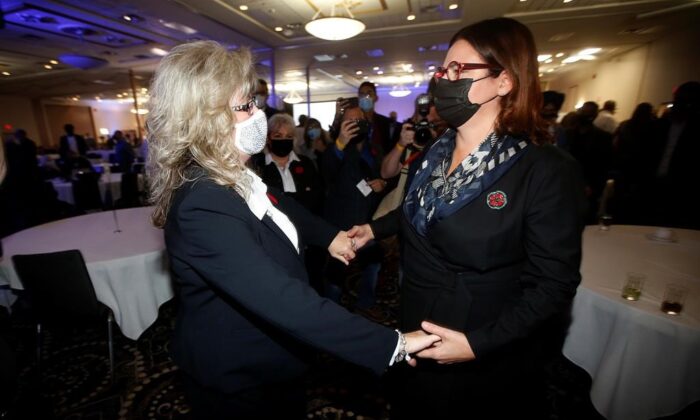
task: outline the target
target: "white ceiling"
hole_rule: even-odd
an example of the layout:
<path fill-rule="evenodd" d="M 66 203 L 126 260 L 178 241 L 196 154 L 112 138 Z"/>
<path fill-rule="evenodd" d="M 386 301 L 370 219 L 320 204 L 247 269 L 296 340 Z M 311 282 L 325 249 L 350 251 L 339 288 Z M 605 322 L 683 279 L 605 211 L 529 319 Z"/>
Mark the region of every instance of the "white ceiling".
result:
<path fill-rule="evenodd" d="M 543 78 L 552 78 L 576 64 L 560 67 L 560 60 L 584 48 L 601 47 L 600 58 L 616 54 L 655 39 L 676 28 L 696 23 L 700 16 L 700 0 L 575 0 L 565 3 L 561 0 L 345 0 L 355 17 L 366 24 L 367 29 L 357 37 L 344 41 L 323 41 L 308 35 L 303 28 L 317 11 L 328 16 L 331 6 L 344 0 L 86 0 L 36 1 L 2 0 L 6 23 L 0 31 L 0 72 L 9 72 L 10 76 L 0 76 L 0 94 L 19 95 L 35 98 L 67 97 L 79 95 L 81 99 L 98 96 L 109 98 L 130 88 L 129 69 L 133 70 L 135 88 L 146 87 L 159 59 L 152 48 L 167 50 L 180 43 L 198 39 L 214 39 L 232 47 L 244 45 L 252 48 L 259 61 L 258 71 L 269 80 L 273 79 L 279 95 L 294 89 L 305 95 L 305 71 L 309 66 L 312 99 L 317 100 L 353 91 L 366 77 L 387 87 L 399 81 L 425 83 L 430 73 L 427 66 L 442 63 L 447 42 L 458 29 L 477 20 L 499 16 L 513 17 L 528 25 L 534 33 L 540 53 L 566 53 L 562 57 L 542 66 Z M 59 56 L 68 53 L 86 55 L 108 61 L 104 67 L 88 70 L 76 69 L 60 61 Z M 313 58 L 321 53 L 336 57 L 332 62 L 319 62 Z M 382 50 L 382 57 L 368 56 L 370 50 Z M 50 70 L 43 67 L 54 59 L 60 62 Z M 411 10 L 417 17 L 412 22 L 405 19 Z M 130 23 L 122 15 L 137 15 Z M 448 6 L 454 3 L 459 6 L 451 11 Z M 407 72 L 409 63 L 414 72 Z M 274 31 L 278 25 L 283 32 Z"/>

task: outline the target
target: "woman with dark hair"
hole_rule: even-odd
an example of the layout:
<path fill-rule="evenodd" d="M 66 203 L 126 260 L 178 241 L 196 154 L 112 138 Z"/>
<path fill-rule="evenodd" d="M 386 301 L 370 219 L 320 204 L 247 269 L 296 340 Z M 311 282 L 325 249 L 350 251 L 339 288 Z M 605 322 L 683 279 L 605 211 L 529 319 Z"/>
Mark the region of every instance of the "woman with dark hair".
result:
<path fill-rule="evenodd" d="M 461 29 L 452 39 L 443 67 L 436 71 L 435 105 L 438 113 L 452 128 L 436 140 L 424 157 L 400 208 L 369 225 L 357 226 L 348 233 L 361 244 L 370 239 L 381 239 L 398 232 L 401 236 L 403 277 L 400 301 L 400 326 L 404 329 L 422 328 L 443 338 L 436 345 L 417 354 L 435 361 L 421 363 L 415 371 L 402 371 L 391 418 L 451 418 L 461 412 L 464 418 L 546 418 L 543 358 L 553 346 L 550 326 L 566 319 L 566 314 L 580 280 L 581 237 L 585 207 L 584 188 L 575 160 L 551 145 L 545 122 L 540 115 L 542 97 L 539 85 L 537 55 L 532 35 L 524 25 L 512 19 L 500 18 L 479 22 Z"/>

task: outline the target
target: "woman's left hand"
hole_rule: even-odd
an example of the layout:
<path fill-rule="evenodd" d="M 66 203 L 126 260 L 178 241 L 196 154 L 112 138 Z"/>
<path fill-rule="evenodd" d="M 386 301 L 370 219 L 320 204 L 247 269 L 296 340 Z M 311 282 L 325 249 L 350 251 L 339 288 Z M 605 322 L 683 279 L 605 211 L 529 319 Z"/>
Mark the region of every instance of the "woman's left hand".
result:
<path fill-rule="evenodd" d="M 476 358 L 464 333 L 439 326 L 424 320 L 421 325 L 422 329 L 429 334 L 433 334 L 441 337 L 441 341 L 435 342 L 432 346 L 415 354 L 422 358 L 430 358 L 436 360 L 438 364 L 449 364 L 469 361 Z"/>

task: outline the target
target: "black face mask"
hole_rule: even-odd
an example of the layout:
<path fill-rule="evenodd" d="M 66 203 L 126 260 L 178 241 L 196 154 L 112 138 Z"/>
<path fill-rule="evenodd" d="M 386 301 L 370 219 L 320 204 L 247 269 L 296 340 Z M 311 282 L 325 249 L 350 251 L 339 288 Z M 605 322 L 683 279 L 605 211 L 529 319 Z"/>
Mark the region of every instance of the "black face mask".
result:
<path fill-rule="evenodd" d="M 363 119 L 358 119 L 360 120 L 356 120 L 356 125 L 357 123 L 358 130 L 353 138 L 348 142 L 348 146 L 357 144 L 368 138 L 369 134 L 370 126 L 368 121 Z"/>
<path fill-rule="evenodd" d="M 293 148 L 293 138 L 284 138 L 280 139 L 274 139 L 270 140 L 269 144 L 269 148 L 270 152 L 279 157 L 284 157 L 288 156 L 291 152 Z"/>
<path fill-rule="evenodd" d="M 468 78 L 462 79 L 452 82 L 445 79 L 438 79 L 433 93 L 436 110 L 439 116 L 454 128 L 457 128 L 465 123 L 477 112 L 481 105 L 494 99 L 499 95 L 481 104 L 472 103 L 468 98 L 469 91 L 473 83 L 491 76 L 490 75 L 478 79 Z"/>

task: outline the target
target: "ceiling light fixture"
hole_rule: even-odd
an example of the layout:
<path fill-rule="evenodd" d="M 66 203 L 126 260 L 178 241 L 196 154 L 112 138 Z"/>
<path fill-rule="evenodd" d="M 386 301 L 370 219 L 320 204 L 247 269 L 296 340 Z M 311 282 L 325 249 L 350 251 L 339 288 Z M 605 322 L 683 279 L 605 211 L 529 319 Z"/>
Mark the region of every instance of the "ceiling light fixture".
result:
<path fill-rule="evenodd" d="M 378 66 L 374 66 L 373 69 L 374 71 L 378 71 L 379 69 L 379 67 Z"/>
<path fill-rule="evenodd" d="M 303 99 L 295 90 L 293 90 L 289 92 L 289 94 L 282 100 L 286 103 L 291 104 L 295 104 L 300 103 L 304 100 Z"/>
<path fill-rule="evenodd" d="M 452 5 L 451 3 L 448 7 L 449 10 L 453 10 L 458 8 L 459 6 L 458 4 L 454 3 Z"/>
<path fill-rule="evenodd" d="M 362 75 L 363 73 L 363 71 L 362 70 L 358 70 L 354 73 L 357 75 Z"/>
<path fill-rule="evenodd" d="M 390 96 L 398 98 L 405 97 L 411 94 L 411 91 L 403 86 L 404 85 L 400 85 L 398 86 L 394 86 L 390 92 L 389 93 Z"/>
<path fill-rule="evenodd" d="M 239 8 L 241 11 L 246 11 L 248 10 L 248 6 L 246 5 L 240 5 Z"/>
<path fill-rule="evenodd" d="M 559 58 L 565 55 L 563 52 L 560 52 L 556 54 L 555 57 L 558 58 Z"/>
<path fill-rule="evenodd" d="M 168 51 L 165 50 L 161 48 L 155 47 L 154 47 L 150 49 L 150 51 L 151 53 L 158 56 L 164 56 L 168 54 Z"/>
<path fill-rule="evenodd" d="M 50 64 L 46 64 L 43 66 L 44 68 L 49 70 L 53 68 Z"/>
<path fill-rule="evenodd" d="M 11 73 L 7 71 L 3 71 L 2 74 L 2 75 L 6 76 L 10 76 L 11 74 Z"/>
<path fill-rule="evenodd" d="M 349 39 L 359 34 L 365 30 L 365 24 L 360 21 L 355 19 L 345 2 L 341 3 L 349 17 L 341 16 L 335 16 L 336 5 L 332 5 L 330 17 L 318 17 L 322 13 L 320 8 L 309 22 L 305 26 L 305 30 L 313 36 L 321 39 L 333 41 Z"/>
<path fill-rule="evenodd" d="M 551 58 L 553 56 L 550 54 L 539 54 L 537 58 L 538 62 L 543 62 Z"/>
<path fill-rule="evenodd" d="M 283 28 L 279 26 L 278 26 L 273 29 L 277 32 L 279 32 L 283 31 Z"/>
<path fill-rule="evenodd" d="M 409 21 L 412 21 L 416 19 L 416 16 L 414 14 L 410 14 L 405 18 Z"/>
<path fill-rule="evenodd" d="M 50 60 L 49 63 L 53 65 L 57 65 L 60 63 L 56 60 Z"/>
<path fill-rule="evenodd" d="M 595 54 L 601 51 L 601 48 L 595 47 L 593 48 L 587 48 L 582 50 L 577 54 L 581 56 L 587 55 L 590 55 Z"/>
<path fill-rule="evenodd" d="M 380 70 L 378 70 L 377 73 L 379 75 L 383 75 L 384 73 L 384 71 Z"/>

